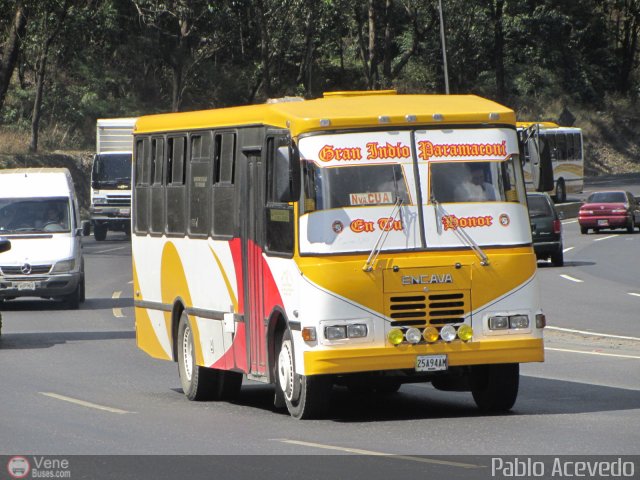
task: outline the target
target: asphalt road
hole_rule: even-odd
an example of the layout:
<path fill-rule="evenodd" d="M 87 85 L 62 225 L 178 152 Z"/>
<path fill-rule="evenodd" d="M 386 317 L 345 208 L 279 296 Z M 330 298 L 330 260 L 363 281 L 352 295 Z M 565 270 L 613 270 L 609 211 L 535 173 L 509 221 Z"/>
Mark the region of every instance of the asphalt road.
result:
<path fill-rule="evenodd" d="M 105 243 L 85 238 L 87 301 L 79 311 L 69 311 L 50 301 L 10 301 L 3 306 L 4 329 L 0 342 L 0 454 L 47 455 L 334 455 L 375 454 L 376 472 L 400 471 L 408 465 L 435 467 L 445 478 L 468 467 L 431 462 L 440 455 L 554 455 L 637 454 L 640 426 L 640 274 L 640 233 L 610 232 L 582 236 L 572 218 L 564 221 L 566 266 L 558 268 L 539 261 L 540 292 L 549 327 L 546 333 L 546 362 L 523 365 L 519 399 L 511 414 L 486 416 L 478 413 L 469 393 L 438 392 L 429 385 L 404 385 L 397 395 L 357 396 L 339 388 L 333 391 L 334 411 L 328 420 L 297 421 L 271 407 L 273 388 L 246 381 L 237 402 L 190 403 L 182 394 L 176 364 L 155 360 L 135 348 L 129 244 L 123 236 L 112 235 Z M 403 455 L 404 463 L 386 454 Z M 246 474 L 261 474 L 249 465 Z"/>

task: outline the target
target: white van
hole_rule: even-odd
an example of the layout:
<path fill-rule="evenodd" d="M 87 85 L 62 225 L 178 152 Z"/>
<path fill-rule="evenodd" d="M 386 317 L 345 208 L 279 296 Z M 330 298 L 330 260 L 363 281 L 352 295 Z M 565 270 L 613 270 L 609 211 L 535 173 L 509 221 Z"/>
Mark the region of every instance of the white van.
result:
<path fill-rule="evenodd" d="M 85 297 L 84 264 L 82 250 L 78 207 L 71 175 L 66 168 L 26 168 L 0 170 L 0 235 L 11 242 L 11 249 L 0 256 L 0 300 L 7 300 L 19 297 L 38 297 L 63 300 L 69 308 L 77 309 Z"/>

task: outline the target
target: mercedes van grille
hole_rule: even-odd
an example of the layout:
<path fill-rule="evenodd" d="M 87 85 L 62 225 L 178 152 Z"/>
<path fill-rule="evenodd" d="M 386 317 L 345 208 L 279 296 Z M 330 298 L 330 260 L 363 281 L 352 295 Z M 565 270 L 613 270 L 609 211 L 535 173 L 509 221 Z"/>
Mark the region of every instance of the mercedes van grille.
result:
<path fill-rule="evenodd" d="M 1 269 L 3 275 L 21 276 L 25 276 L 43 274 L 47 274 L 51 269 L 51 265 L 30 265 L 29 269 L 25 270 L 24 266 L 0 266 L 0 271 Z M 25 273 L 28 271 L 30 273 Z"/>

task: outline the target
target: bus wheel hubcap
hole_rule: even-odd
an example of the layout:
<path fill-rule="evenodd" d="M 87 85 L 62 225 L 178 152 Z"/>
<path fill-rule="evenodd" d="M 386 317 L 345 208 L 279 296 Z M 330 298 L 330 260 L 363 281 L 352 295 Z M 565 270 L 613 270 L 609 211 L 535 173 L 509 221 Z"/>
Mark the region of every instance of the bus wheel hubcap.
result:
<path fill-rule="evenodd" d="M 292 397 L 294 376 L 293 365 L 293 358 L 291 349 L 291 345 L 289 341 L 285 341 L 282 345 L 278 360 L 278 371 L 279 385 L 287 400 L 291 401 Z"/>
<path fill-rule="evenodd" d="M 192 362 L 192 350 L 191 333 L 189 328 L 186 328 L 184 332 L 183 339 L 183 361 L 185 374 L 186 378 L 190 381 L 192 377 L 192 371 L 193 367 Z"/>

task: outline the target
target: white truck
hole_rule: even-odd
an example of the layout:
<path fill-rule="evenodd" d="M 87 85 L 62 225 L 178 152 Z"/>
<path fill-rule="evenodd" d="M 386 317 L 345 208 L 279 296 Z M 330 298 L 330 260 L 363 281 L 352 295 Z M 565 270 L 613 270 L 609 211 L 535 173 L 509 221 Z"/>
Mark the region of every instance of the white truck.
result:
<path fill-rule="evenodd" d="M 96 130 L 96 155 L 94 156 L 91 175 L 91 194 L 90 221 L 96 241 L 105 241 L 108 230 L 124 232 L 130 236 L 131 200 L 131 171 L 133 140 L 133 129 L 137 118 L 114 118 L 112 119 L 98 119 Z"/>

